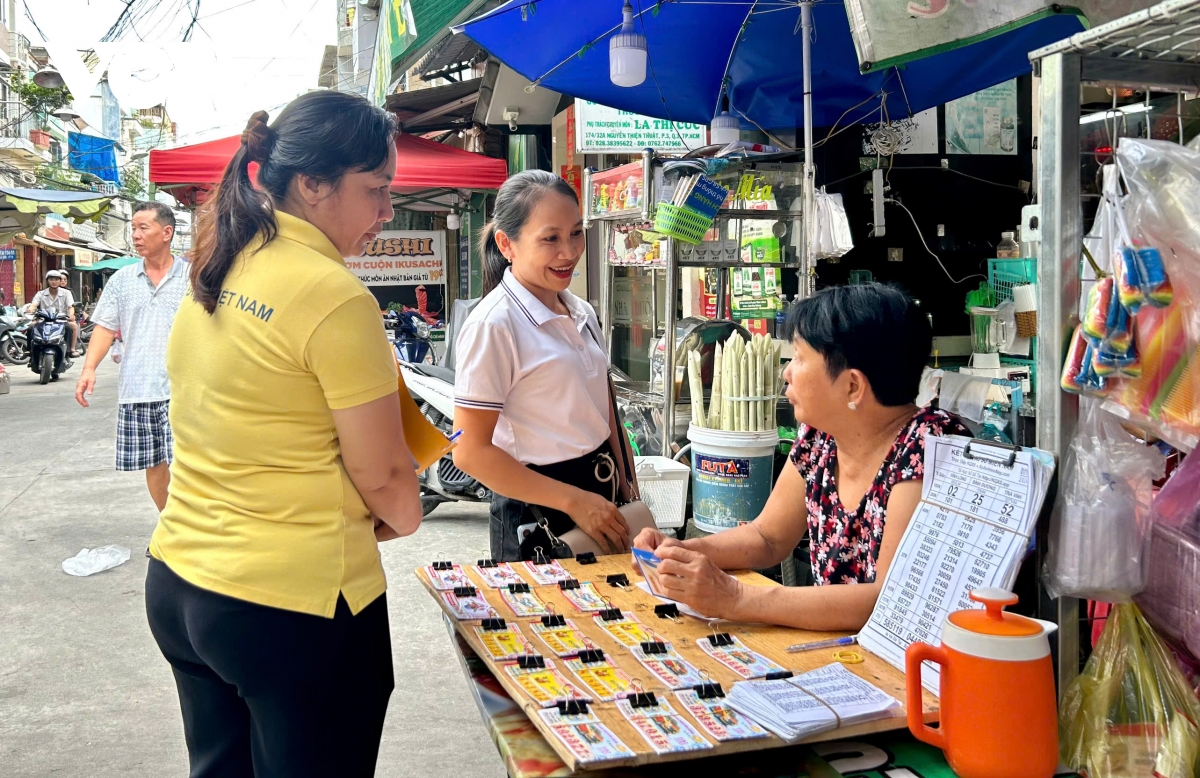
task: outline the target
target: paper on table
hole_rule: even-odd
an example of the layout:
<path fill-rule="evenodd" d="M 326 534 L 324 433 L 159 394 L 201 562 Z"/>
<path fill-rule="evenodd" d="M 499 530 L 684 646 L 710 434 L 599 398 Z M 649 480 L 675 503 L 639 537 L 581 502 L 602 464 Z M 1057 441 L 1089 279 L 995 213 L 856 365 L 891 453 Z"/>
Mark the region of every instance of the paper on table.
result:
<path fill-rule="evenodd" d="M 786 740 L 794 740 L 838 728 L 889 716 L 901 703 L 836 662 L 816 670 L 789 679 L 736 682 L 727 698 L 731 706 Z"/>
<path fill-rule="evenodd" d="M 593 713 L 563 715 L 556 707 L 537 712 L 555 735 L 572 753 L 580 764 L 589 764 L 632 758 L 636 755 L 616 737 Z"/>
<path fill-rule="evenodd" d="M 767 737 L 769 733 L 747 716 L 738 714 L 728 703 L 724 697 L 701 699 L 693 688 L 674 692 L 681 704 L 710 736 L 719 741 L 726 741 Z"/>
<path fill-rule="evenodd" d="M 675 711 L 665 697 L 658 697 L 655 705 L 633 708 L 630 699 L 618 699 L 617 706 L 623 715 L 657 754 L 684 752 L 709 749 L 713 746 L 683 717 Z"/>
<path fill-rule="evenodd" d="M 654 597 L 662 603 L 671 603 L 675 604 L 680 612 L 684 614 L 709 623 L 720 620 L 717 618 L 710 618 L 700 613 L 686 604 L 666 598 L 654 595 L 646 581 L 641 581 L 636 584 L 641 590 Z"/>
<path fill-rule="evenodd" d="M 958 436 L 927 436 L 925 443 L 925 475 L 920 502 L 901 540 L 870 618 L 858 637 L 860 645 L 904 671 L 906 648 L 916 640 L 939 646 L 944 620 L 953 610 L 982 608 L 967 597 L 972 589 L 987 587 L 1012 588 L 1038 518 L 1054 468 L 1052 456 L 1032 448 L 1015 453 L 1011 467 L 1007 465 L 1009 452 Z M 926 663 L 922 670 L 922 685 L 937 695 L 940 675 L 937 666 Z M 971 457 L 963 456 L 967 443 L 971 443 Z"/>

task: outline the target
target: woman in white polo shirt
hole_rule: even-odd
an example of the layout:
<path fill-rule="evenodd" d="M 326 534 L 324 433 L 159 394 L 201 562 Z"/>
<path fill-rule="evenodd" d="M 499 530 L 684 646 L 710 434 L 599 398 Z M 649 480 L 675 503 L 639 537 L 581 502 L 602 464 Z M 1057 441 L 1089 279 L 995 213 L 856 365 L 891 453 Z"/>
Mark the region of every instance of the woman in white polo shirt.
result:
<path fill-rule="evenodd" d="M 614 470 L 610 442 L 610 402 L 607 359 L 598 322 L 591 306 L 567 290 L 585 246 L 577 194 L 565 181 L 544 170 L 528 170 L 509 178 L 498 192 L 494 215 L 481 236 L 486 292 L 465 323 L 456 343 L 455 425 L 463 432 L 454 454 L 456 465 L 495 492 L 491 508 L 491 554 L 498 562 L 533 558 L 539 546 L 549 556 L 553 543 L 541 526 L 524 537 L 517 530 L 542 518 L 555 537 L 577 527 L 613 554 L 629 548 L 629 528 L 612 500 Z"/>

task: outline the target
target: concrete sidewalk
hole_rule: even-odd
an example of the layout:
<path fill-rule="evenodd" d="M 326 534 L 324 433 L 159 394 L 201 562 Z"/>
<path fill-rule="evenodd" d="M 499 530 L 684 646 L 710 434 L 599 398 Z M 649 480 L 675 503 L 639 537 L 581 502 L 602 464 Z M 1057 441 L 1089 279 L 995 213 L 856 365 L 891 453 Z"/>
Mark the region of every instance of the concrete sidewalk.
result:
<path fill-rule="evenodd" d="M 155 778 L 187 775 L 187 758 L 173 677 L 150 635 L 144 612 L 145 549 L 157 517 L 141 474 L 114 471 L 117 367 L 106 359 L 90 409 L 80 408 L 72 398 L 80 362 L 58 382 L 42 387 L 27 366 L 8 366 L 13 388 L 0 401 L 0 569 L 0 775 L 5 778 L 53 776 Z M 385 543 L 383 557 L 388 579 L 396 682 L 383 738 L 377 775 L 386 778 L 442 774 L 488 778 L 505 775 L 503 764 L 480 719 L 434 602 L 414 579 L 413 568 L 439 557 L 470 560 L 484 555 L 488 545 L 487 512 L 482 506 L 441 506 L 414 536 Z M 113 543 L 133 549 L 130 562 L 86 579 L 67 576 L 59 565 L 79 550 Z"/>

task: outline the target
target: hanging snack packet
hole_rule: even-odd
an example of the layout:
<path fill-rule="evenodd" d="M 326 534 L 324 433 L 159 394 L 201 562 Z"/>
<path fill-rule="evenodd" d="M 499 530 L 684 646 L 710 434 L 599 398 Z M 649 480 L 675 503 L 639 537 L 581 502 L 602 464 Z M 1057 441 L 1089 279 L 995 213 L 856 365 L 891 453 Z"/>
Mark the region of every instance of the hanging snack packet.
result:
<path fill-rule="evenodd" d="M 1088 294 L 1088 301 L 1087 312 L 1081 324 L 1083 334 L 1095 340 L 1102 340 L 1107 333 L 1106 327 L 1113 298 L 1114 283 L 1113 278 L 1109 276 L 1098 280 L 1092 287 Z"/>
<path fill-rule="evenodd" d="M 1133 339 L 1131 325 L 1132 318 L 1129 311 L 1124 307 L 1116 297 L 1111 297 L 1106 321 L 1105 332 L 1103 342 L 1108 353 L 1123 354 L 1129 349 Z"/>
<path fill-rule="evenodd" d="M 1120 303 L 1128 309 L 1131 313 L 1135 313 L 1142 303 L 1146 301 L 1143 278 L 1140 272 L 1136 249 L 1130 246 L 1122 246 L 1119 251 L 1113 258 L 1113 273 L 1117 281 L 1117 290 Z"/>
<path fill-rule="evenodd" d="M 1070 346 L 1064 366 L 1060 384 L 1063 391 L 1077 394 L 1082 391 L 1081 376 L 1084 369 L 1084 359 L 1088 349 L 1088 343 L 1083 331 L 1083 324 L 1079 324 L 1076 328 L 1071 340 Z"/>

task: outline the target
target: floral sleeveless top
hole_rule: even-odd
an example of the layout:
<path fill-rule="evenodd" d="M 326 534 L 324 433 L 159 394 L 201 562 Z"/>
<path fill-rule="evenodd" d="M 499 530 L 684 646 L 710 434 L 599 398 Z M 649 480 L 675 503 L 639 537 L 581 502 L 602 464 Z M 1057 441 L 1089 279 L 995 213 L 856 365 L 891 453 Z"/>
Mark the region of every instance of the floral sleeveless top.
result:
<path fill-rule="evenodd" d="M 885 528 L 887 504 L 892 487 L 901 482 L 924 479 L 924 435 L 971 435 L 969 431 L 957 417 L 945 411 L 923 408 L 902 428 L 856 511 L 847 511 L 843 506 L 838 492 L 835 475 L 837 455 L 836 443 L 829 435 L 806 425 L 801 425 L 789 458 L 806 481 L 806 501 L 812 571 L 816 585 L 866 583 L 875 581 L 877 556 Z"/>

